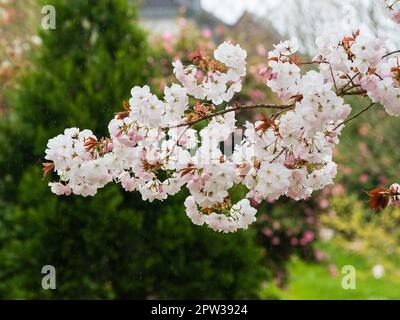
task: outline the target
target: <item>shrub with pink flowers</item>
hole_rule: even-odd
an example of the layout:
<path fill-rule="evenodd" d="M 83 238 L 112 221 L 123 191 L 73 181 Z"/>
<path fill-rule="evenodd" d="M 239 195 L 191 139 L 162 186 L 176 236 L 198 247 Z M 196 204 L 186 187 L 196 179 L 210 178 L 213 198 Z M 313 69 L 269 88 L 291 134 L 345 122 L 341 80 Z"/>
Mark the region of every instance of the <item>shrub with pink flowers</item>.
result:
<path fill-rule="evenodd" d="M 24 1 L 10 0 L 4 0 L 0 2 L 0 90 L 0 114 L 5 107 L 2 96 L 6 87 L 10 87 L 14 85 L 19 73 L 23 72 L 28 66 L 28 61 L 26 58 L 27 53 L 41 45 L 41 39 L 37 35 L 32 23 L 38 21 L 37 16 L 40 11 L 35 1 L 29 0 Z"/>

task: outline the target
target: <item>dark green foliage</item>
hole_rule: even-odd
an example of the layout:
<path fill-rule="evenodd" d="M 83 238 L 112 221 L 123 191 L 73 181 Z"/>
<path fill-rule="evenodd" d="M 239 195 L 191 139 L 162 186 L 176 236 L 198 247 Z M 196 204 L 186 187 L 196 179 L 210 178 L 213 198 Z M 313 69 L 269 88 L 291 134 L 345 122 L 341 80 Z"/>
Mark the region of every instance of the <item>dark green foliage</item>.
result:
<path fill-rule="evenodd" d="M 0 253 L 0 293 L 1 297 L 16 298 L 58 297 L 67 298 L 146 298 L 151 296 L 162 298 L 235 298 L 254 297 L 263 273 L 259 258 L 262 252 L 253 245 L 254 232 L 244 232 L 233 235 L 221 235 L 204 228 L 194 227 L 182 211 L 182 196 L 166 207 L 158 204 L 135 210 L 124 207 L 123 198 L 114 186 L 107 188 L 91 200 L 75 197 L 63 199 L 49 196 L 43 202 L 43 195 L 48 194 L 47 185 L 36 182 L 40 179 L 40 170 L 32 167 L 22 179 L 19 190 L 18 205 L 5 211 L 2 220 L 2 241 L 6 240 L 6 245 Z M 55 265 L 57 272 L 57 290 L 50 292 L 39 289 L 42 277 L 40 270 L 44 264 Z"/>
<path fill-rule="evenodd" d="M 55 5 L 57 12 L 57 30 L 42 32 L 43 46 L 32 59 L 33 67 L 20 82 L 19 90 L 8 93 L 8 103 L 12 111 L 0 120 L 0 298 L 235 298 L 256 297 L 265 275 L 262 263 L 263 251 L 255 245 L 255 233 L 250 231 L 229 235 L 217 234 L 205 228 L 195 226 L 186 218 L 183 208 L 184 195 L 179 195 L 167 202 L 150 204 L 142 201 L 137 194 L 126 194 L 116 186 L 108 186 L 92 198 L 71 197 L 63 198 L 53 195 L 41 177 L 40 166 L 48 139 L 62 132 L 64 128 L 73 126 L 92 129 L 99 137 L 106 133 L 108 121 L 128 96 L 131 86 L 145 84 L 153 76 L 146 60 L 150 53 L 144 32 L 135 25 L 135 18 L 125 0 L 49 0 L 45 3 Z M 54 265 L 57 271 L 57 289 L 46 291 L 41 288 L 42 265 Z"/>

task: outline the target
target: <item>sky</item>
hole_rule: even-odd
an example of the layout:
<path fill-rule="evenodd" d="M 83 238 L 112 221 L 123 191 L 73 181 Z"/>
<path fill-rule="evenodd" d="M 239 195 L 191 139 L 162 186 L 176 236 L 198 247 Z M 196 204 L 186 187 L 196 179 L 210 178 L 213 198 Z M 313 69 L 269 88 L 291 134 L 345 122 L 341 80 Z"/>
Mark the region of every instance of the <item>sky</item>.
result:
<path fill-rule="evenodd" d="M 234 24 L 238 20 L 245 10 L 255 13 L 261 9 L 264 10 L 269 8 L 274 7 L 279 4 L 280 0 L 201 0 L 202 7 L 207 11 L 211 12 L 220 19 L 229 24 Z"/>
<path fill-rule="evenodd" d="M 400 47 L 399 27 L 384 15 L 380 0 L 259 0 L 201 0 L 203 9 L 213 14 L 223 21 L 228 24 L 234 24 L 246 10 L 267 21 L 271 22 L 275 29 L 282 35 L 286 37 L 295 36 L 303 38 L 301 44 L 302 49 L 312 52 L 315 48 L 315 37 L 329 32 L 333 30 L 344 30 L 347 32 L 359 29 L 363 32 L 371 33 L 383 39 L 388 39 L 389 50 Z M 298 12 L 297 4 L 299 4 L 303 11 L 302 13 Z"/>

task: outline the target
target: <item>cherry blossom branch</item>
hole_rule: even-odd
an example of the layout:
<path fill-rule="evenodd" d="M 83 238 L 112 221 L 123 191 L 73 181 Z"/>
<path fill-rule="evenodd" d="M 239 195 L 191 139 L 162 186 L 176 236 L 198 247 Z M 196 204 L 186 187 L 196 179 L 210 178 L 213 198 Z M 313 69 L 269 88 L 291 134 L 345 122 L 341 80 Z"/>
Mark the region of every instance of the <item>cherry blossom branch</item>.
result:
<path fill-rule="evenodd" d="M 286 147 L 282 149 L 269 163 L 271 164 L 272 163 L 276 160 L 286 151 L 287 151 L 287 148 Z"/>
<path fill-rule="evenodd" d="M 264 104 L 257 104 L 253 105 L 245 105 L 232 108 L 226 109 L 213 113 L 207 114 L 202 117 L 195 120 L 180 124 L 163 128 L 163 130 L 188 126 L 190 127 L 204 120 L 207 120 L 217 116 L 223 115 L 230 112 L 234 112 L 243 110 L 266 109 L 274 109 L 281 110 L 281 111 L 290 109 L 294 107 L 294 104 L 288 105 L 284 105 Z"/>
<path fill-rule="evenodd" d="M 392 9 L 393 9 L 394 5 L 400 1 L 400 0 L 396 0 L 387 8 Z"/>
<path fill-rule="evenodd" d="M 274 109 L 281 110 L 273 115 L 274 119 L 275 118 L 284 112 L 290 109 L 294 108 L 295 104 L 286 105 L 264 104 L 256 104 L 254 105 L 245 105 L 227 109 L 222 110 L 214 113 L 210 113 L 203 116 L 195 120 L 180 124 L 172 126 L 162 128 L 162 130 L 165 130 L 182 127 L 191 127 L 196 124 L 202 122 L 202 121 L 211 119 L 217 116 L 223 115 L 230 112 L 234 112 L 243 110 L 266 109 Z M 338 96 L 348 96 L 359 95 L 364 96 L 366 93 L 366 91 L 362 90 L 351 92 L 348 91 L 360 87 L 356 85 L 343 90 L 349 85 L 347 84 L 339 91 Z M 354 77 L 351 79 L 349 79 L 349 83 L 353 83 Z"/>
<path fill-rule="evenodd" d="M 266 103 L 240 106 L 234 103 L 217 112 L 215 107 L 231 101 L 242 88 L 242 82 L 246 74 L 246 51 L 239 46 L 224 41 L 214 52 L 213 57 L 196 54 L 189 66 L 184 66 L 180 60 L 173 61 L 174 73 L 179 82 L 165 87 L 163 101 L 153 94 L 148 86 L 132 87 L 129 105 L 124 103 L 124 111 L 117 113 L 108 126 L 110 138 L 98 140 L 91 131 L 68 128 L 61 134 L 48 141 L 45 158 L 51 162 L 44 163 L 44 173 L 54 170 L 61 180 L 48 184 L 57 195 L 71 195 L 92 196 L 107 184 L 115 180 L 127 191 L 140 191 L 143 200 L 164 200 L 186 186 L 191 195 L 184 202 L 187 216 L 197 225 L 207 225 L 217 232 L 233 232 L 246 228 L 255 221 L 256 209 L 251 206 L 250 198 L 258 202 L 268 199 L 278 199 L 283 196 L 298 200 L 309 198 L 314 190 L 319 190 L 332 183 L 338 169 L 332 157 L 334 147 L 339 141 L 337 129 L 369 110 L 375 104 L 380 103 L 389 115 L 400 115 L 400 65 L 396 59 L 382 59 L 383 54 L 389 52 L 381 40 L 361 34 L 357 31 L 346 37 L 317 38 L 318 54 L 313 63 L 321 66 L 302 75 L 301 65 L 312 63 L 302 63 L 297 54 L 298 44 L 295 39 L 278 43 L 268 55 L 267 86 L 283 101 L 281 105 Z M 200 122 L 232 112 L 257 109 L 273 110 L 260 121 L 247 125 L 241 143 L 234 145 L 233 154 L 225 155 L 219 145 L 235 132 L 234 112 L 220 121 L 210 121 L 207 128 L 200 133 L 201 142 L 191 127 Z M 395 191 L 371 192 L 372 201 L 383 208 L 393 196 L 400 202 L 400 184 Z M 345 96 L 367 96 L 371 99 L 352 115 L 350 105 L 343 100 Z M 238 202 L 232 205 L 230 190 L 240 184 L 250 191 Z M 177 141 L 164 141 L 168 134 L 159 131 L 178 127 Z M 207 77 L 198 79 L 196 70 L 206 71 Z M 202 142 L 209 138 L 216 138 L 210 145 Z M 191 96 L 197 100 L 193 107 L 189 106 Z M 200 141 L 200 147 L 192 154 L 192 146 L 197 146 Z M 321 64 L 329 64 L 330 70 L 323 68 Z M 400 49 L 384 56 L 400 53 Z M 70 166 L 71 160 L 78 165 Z"/>
<path fill-rule="evenodd" d="M 400 50 L 395 50 L 397 51 L 393 51 L 381 57 L 384 58 L 385 58 L 391 55 L 398 53 L 400 53 Z"/>
<path fill-rule="evenodd" d="M 342 96 L 353 96 L 355 95 L 364 96 L 368 93 L 364 90 L 358 90 L 360 91 L 347 92 Z M 351 89 L 353 89 L 352 87 Z"/>
<path fill-rule="evenodd" d="M 204 120 L 207 120 L 217 116 L 223 115 L 230 112 L 234 112 L 243 110 L 266 109 L 274 109 L 281 110 L 272 116 L 275 118 L 284 112 L 290 109 L 294 108 L 295 104 L 286 105 L 264 104 L 256 104 L 254 105 L 245 105 L 223 110 L 213 113 L 207 114 L 202 117 L 192 121 L 173 126 L 163 128 L 163 130 L 182 127 L 186 126 L 190 127 Z M 355 85 L 344 90 L 342 90 L 348 86 L 348 84 L 339 91 L 338 96 L 351 96 L 358 95 L 362 96 L 366 95 L 366 90 L 361 90 L 350 92 L 349 91 L 360 86 L 359 85 Z M 348 80 L 350 83 L 353 82 L 354 78 Z"/>
<path fill-rule="evenodd" d="M 373 106 L 376 104 L 374 103 L 369 104 L 366 108 L 362 109 L 362 110 L 351 117 L 347 118 L 347 119 L 340 123 L 335 127 L 333 131 L 337 130 L 339 127 L 358 117 L 362 114 L 367 111 Z"/>
<path fill-rule="evenodd" d="M 334 85 L 336 92 L 338 92 L 338 88 L 336 82 L 336 81 L 333 70 L 332 65 L 329 63 L 328 62 L 330 69 L 330 71 Z"/>
<path fill-rule="evenodd" d="M 351 77 L 347 75 L 346 75 L 349 80 L 349 82 L 344 86 L 343 86 L 338 94 L 340 95 L 345 93 L 345 92 L 354 88 L 358 85 L 354 84 L 354 79 L 361 73 L 357 73 L 352 77 Z M 347 89 L 347 88 L 351 83 L 354 86 L 351 88 Z"/>

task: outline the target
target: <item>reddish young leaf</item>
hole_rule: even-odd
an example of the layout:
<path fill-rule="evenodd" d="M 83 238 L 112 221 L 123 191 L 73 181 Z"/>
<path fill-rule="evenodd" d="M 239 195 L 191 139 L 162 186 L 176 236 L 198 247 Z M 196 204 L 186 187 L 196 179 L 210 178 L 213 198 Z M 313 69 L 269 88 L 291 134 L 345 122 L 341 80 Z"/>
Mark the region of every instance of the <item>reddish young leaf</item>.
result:
<path fill-rule="evenodd" d="M 344 37 L 343 40 L 345 42 L 349 42 L 354 41 L 354 38 L 350 37 Z"/>
<path fill-rule="evenodd" d="M 370 197 L 370 205 L 371 209 L 378 210 L 382 210 L 386 208 L 389 204 L 391 196 L 391 191 L 388 189 L 383 188 L 379 187 L 365 193 Z"/>
<path fill-rule="evenodd" d="M 89 152 L 98 145 L 99 142 L 93 137 L 88 137 L 85 142 L 84 144 L 85 148 L 86 151 Z"/>
<path fill-rule="evenodd" d="M 123 101 L 123 107 L 125 110 L 130 112 L 131 110 L 130 105 L 125 101 Z"/>
<path fill-rule="evenodd" d="M 46 163 L 42 163 L 43 167 L 42 169 L 43 173 L 43 177 L 46 177 L 54 168 L 54 163 L 50 162 Z"/>

